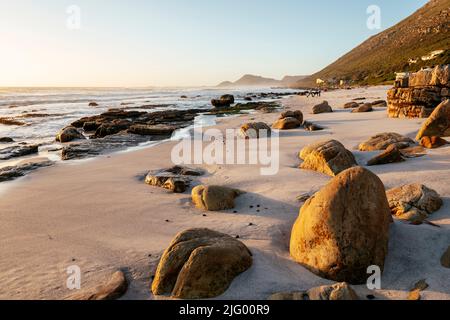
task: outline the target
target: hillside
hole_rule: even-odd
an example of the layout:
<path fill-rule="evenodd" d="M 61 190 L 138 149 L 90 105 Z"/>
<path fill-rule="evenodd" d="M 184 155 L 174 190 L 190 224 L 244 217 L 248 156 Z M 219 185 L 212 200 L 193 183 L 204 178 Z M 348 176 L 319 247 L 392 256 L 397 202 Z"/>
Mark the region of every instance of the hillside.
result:
<path fill-rule="evenodd" d="M 238 80 L 234 82 L 226 81 L 218 85 L 218 87 L 288 87 L 294 85 L 298 81 L 305 78 L 307 76 L 285 76 L 282 80 L 278 80 L 270 78 L 265 78 L 260 76 L 252 75 L 245 75 Z"/>
<path fill-rule="evenodd" d="M 416 71 L 426 66 L 431 66 L 439 64 L 450 63 L 450 0 L 432 0 L 423 7 L 413 14 L 396 25 L 372 37 L 324 69 L 313 75 L 296 83 L 295 87 L 308 86 L 313 86 L 318 78 L 334 83 L 345 80 L 353 84 L 379 84 L 394 80 L 395 72 L 406 71 Z M 431 60 L 425 60 L 421 58 L 436 50 L 445 50 L 442 54 Z"/>

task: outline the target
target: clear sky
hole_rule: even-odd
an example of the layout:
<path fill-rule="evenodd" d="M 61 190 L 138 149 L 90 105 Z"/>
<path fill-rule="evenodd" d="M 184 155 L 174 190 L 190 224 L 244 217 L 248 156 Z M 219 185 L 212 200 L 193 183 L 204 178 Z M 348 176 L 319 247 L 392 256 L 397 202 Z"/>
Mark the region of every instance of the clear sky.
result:
<path fill-rule="evenodd" d="M 297 75 L 310 74 L 321 69 L 369 37 L 395 24 L 425 4 L 425 0 L 201 0 L 0 0 L 0 86 L 183 86 L 214 85 L 224 80 L 234 80 L 247 73 L 279 78 L 285 75 Z M 369 16 L 366 12 L 369 5 L 378 5 L 381 10 L 381 30 L 371 30 L 365 25 Z M 76 11 L 66 12 L 71 5 L 76 5 L 80 10 L 79 29 Z"/>

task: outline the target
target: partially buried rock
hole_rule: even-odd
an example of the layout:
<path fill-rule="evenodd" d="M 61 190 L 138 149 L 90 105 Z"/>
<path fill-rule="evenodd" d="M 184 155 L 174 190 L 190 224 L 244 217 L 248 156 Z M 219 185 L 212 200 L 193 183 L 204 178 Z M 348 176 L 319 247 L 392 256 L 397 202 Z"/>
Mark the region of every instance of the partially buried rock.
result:
<path fill-rule="evenodd" d="M 348 102 L 350 103 L 346 103 L 344 106 L 344 109 L 352 109 L 356 108 L 360 106 L 360 104 L 356 102 Z"/>
<path fill-rule="evenodd" d="M 433 136 L 446 137 L 450 136 L 450 100 L 446 100 L 439 105 L 425 122 L 417 135 L 416 140 L 420 141 L 422 137 L 427 136 Z"/>
<path fill-rule="evenodd" d="M 68 297 L 66 300 L 80 300 L 84 301 L 91 300 L 116 300 L 122 297 L 126 292 L 128 288 L 128 283 L 125 274 L 121 271 L 116 271 L 111 277 L 108 282 L 95 288 L 90 289 L 84 292 L 81 292 Z"/>
<path fill-rule="evenodd" d="M 312 112 L 314 114 L 329 113 L 333 112 L 333 111 L 331 107 L 327 101 L 325 101 L 313 107 Z"/>
<path fill-rule="evenodd" d="M 311 300 L 316 301 L 333 301 L 342 300 L 346 301 L 353 300 L 359 300 L 359 298 L 354 290 L 348 284 L 344 282 L 345 283 L 338 283 L 333 285 L 317 287 L 311 289 L 306 292 L 299 292 L 277 293 L 270 296 L 268 300 L 283 301 Z"/>
<path fill-rule="evenodd" d="M 302 123 L 297 119 L 292 117 L 287 117 L 289 118 L 283 118 L 276 121 L 272 126 L 273 129 L 283 130 L 287 130 L 299 128 L 300 127 Z"/>
<path fill-rule="evenodd" d="M 342 300 L 346 301 L 353 300 L 359 300 L 358 296 L 351 286 L 344 282 L 345 283 L 338 283 L 333 285 L 327 286 L 323 286 L 311 289 L 307 293 L 310 300 L 333 300 L 331 301 Z"/>
<path fill-rule="evenodd" d="M 392 215 L 401 220 L 405 220 L 416 224 L 421 223 L 431 214 L 440 209 L 443 204 L 443 201 L 437 192 L 421 184 L 411 184 L 395 188 L 387 191 L 387 196 Z"/>
<path fill-rule="evenodd" d="M 178 234 L 164 253 L 158 266 L 155 278 L 152 284 L 152 291 L 154 295 L 160 295 L 171 294 L 172 297 L 182 299 L 204 299 L 217 297 L 226 291 L 236 276 L 244 272 L 251 267 L 253 261 L 251 252 L 243 243 L 225 234 L 206 229 L 191 229 Z"/>
<path fill-rule="evenodd" d="M 394 144 L 401 149 L 415 144 L 413 140 L 407 137 L 401 135 L 397 133 L 382 133 L 374 136 L 359 145 L 359 151 L 371 151 L 384 150 L 390 146 L 390 145 Z"/>
<path fill-rule="evenodd" d="M 11 143 L 15 141 L 11 138 L 7 137 L 0 137 L 0 143 Z"/>
<path fill-rule="evenodd" d="M 299 157 L 305 161 L 301 164 L 300 168 L 308 170 L 312 170 L 334 176 L 347 169 L 357 165 L 354 155 L 339 142 L 335 140 L 330 140 L 313 144 L 306 147 L 300 152 Z"/>
<path fill-rule="evenodd" d="M 425 136 L 420 141 L 420 145 L 428 149 L 431 149 L 438 148 L 447 144 L 449 143 L 446 140 L 436 136 L 431 137 Z"/>
<path fill-rule="evenodd" d="M 211 211 L 217 211 L 231 209 L 235 208 L 235 198 L 244 193 L 240 190 L 219 186 L 207 186 L 201 185 L 196 187 L 192 191 L 192 200 L 196 207 L 200 209 Z"/>
<path fill-rule="evenodd" d="M 387 106 L 387 101 L 383 100 L 377 100 L 371 103 L 371 104 L 373 108 L 386 108 Z"/>
<path fill-rule="evenodd" d="M 82 133 L 78 131 L 75 127 L 71 126 L 67 126 L 69 127 L 64 128 L 58 133 L 56 137 L 56 141 L 63 143 L 66 143 L 74 140 L 81 139 L 85 139 L 85 138 Z"/>
<path fill-rule="evenodd" d="M 450 268 L 450 245 L 447 250 L 443 255 L 441 258 L 441 265 L 446 268 Z"/>
<path fill-rule="evenodd" d="M 352 109 L 352 113 L 360 113 L 371 112 L 373 111 L 372 104 L 368 103 L 367 103 L 358 107 L 353 110 Z"/>
<path fill-rule="evenodd" d="M 23 176 L 30 172 L 43 167 L 51 166 L 54 163 L 46 158 L 38 158 L 40 159 L 29 160 L 25 160 L 18 163 L 17 165 L 0 168 L 0 182 L 10 181 Z"/>
<path fill-rule="evenodd" d="M 242 138 L 249 139 L 256 139 L 262 137 L 269 137 L 271 134 L 271 129 L 266 123 L 260 122 L 253 122 L 251 123 L 247 123 L 241 126 L 240 131 L 239 133 Z"/>
<path fill-rule="evenodd" d="M 392 144 L 394 145 L 391 145 L 384 151 L 380 154 L 371 159 L 367 162 L 367 166 L 382 165 L 386 164 L 402 162 L 405 161 L 403 155 L 396 145 Z"/>
<path fill-rule="evenodd" d="M 185 192 L 189 185 L 191 181 L 190 176 L 199 176 L 203 174 L 203 172 L 199 170 L 178 166 L 172 167 L 172 168 L 149 172 L 145 179 L 145 183 L 152 186 L 161 187 L 165 189 L 169 190 L 175 193 L 181 193 Z"/>
<path fill-rule="evenodd" d="M 377 265 L 383 270 L 388 247 L 389 233 L 389 226 L 392 219 L 383 183 L 375 174 L 361 167 L 355 167 L 342 172 L 304 204 L 301 209 L 299 217 L 293 227 L 290 245 L 290 252 L 293 259 L 321 277 L 340 282 L 344 281 L 353 284 L 362 284 L 367 282 L 367 267 Z"/>
<path fill-rule="evenodd" d="M 298 120 L 301 124 L 303 121 L 303 114 L 302 112 L 298 110 L 296 111 L 291 111 L 289 110 L 282 113 L 279 119 L 290 118 L 294 118 Z"/>
<path fill-rule="evenodd" d="M 94 102 L 90 102 L 89 105 L 89 107 L 97 107 L 98 105 L 98 103 Z"/>
<path fill-rule="evenodd" d="M 320 131 L 324 129 L 324 128 L 320 126 L 308 121 L 304 121 L 303 124 L 304 129 L 308 131 Z"/>

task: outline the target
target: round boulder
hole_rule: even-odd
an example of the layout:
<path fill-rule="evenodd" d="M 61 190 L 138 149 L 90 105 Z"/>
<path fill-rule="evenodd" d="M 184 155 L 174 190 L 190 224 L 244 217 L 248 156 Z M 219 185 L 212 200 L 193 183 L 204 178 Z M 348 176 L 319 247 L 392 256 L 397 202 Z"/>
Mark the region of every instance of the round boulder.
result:
<path fill-rule="evenodd" d="M 243 192 L 238 190 L 220 186 L 207 186 L 201 185 L 196 187 L 192 191 L 192 200 L 195 206 L 200 209 L 210 211 L 216 211 L 232 209 L 235 207 L 235 198 L 242 194 Z"/>
<path fill-rule="evenodd" d="M 251 252 L 243 243 L 228 235 L 207 229 L 192 229 L 180 233 L 175 237 L 169 247 L 164 253 L 158 266 L 155 278 L 152 284 L 152 291 L 154 295 L 171 294 L 172 297 L 180 299 L 204 299 L 217 297 L 226 291 L 235 277 L 244 272 L 251 267 L 253 261 Z"/>
<path fill-rule="evenodd" d="M 333 111 L 331 107 L 327 101 L 325 101 L 313 107 L 312 112 L 314 114 L 329 113 L 333 112 Z"/>
<path fill-rule="evenodd" d="M 293 259 L 321 277 L 340 282 L 348 282 L 352 284 L 364 284 L 367 280 L 367 267 L 374 265 L 379 266 L 383 270 L 388 247 L 389 231 L 389 226 L 392 220 L 384 186 L 380 179 L 373 173 L 362 167 L 354 167 L 341 173 L 305 203 L 301 209 L 299 217 L 293 227 L 290 245 L 290 252 Z"/>
<path fill-rule="evenodd" d="M 78 139 L 85 139 L 85 138 L 82 133 L 78 131 L 75 127 L 71 126 L 68 126 L 60 131 L 57 135 L 56 137 L 56 141 L 63 143 L 69 142 Z"/>
<path fill-rule="evenodd" d="M 357 165 L 354 155 L 342 145 L 339 141 L 333 140 L 329 140 L 309 145 L 300 152 L 299 157 L 304 161 L 300 166 L 301 169 L 312 170 L 334 176 L 347 169 Z"/>

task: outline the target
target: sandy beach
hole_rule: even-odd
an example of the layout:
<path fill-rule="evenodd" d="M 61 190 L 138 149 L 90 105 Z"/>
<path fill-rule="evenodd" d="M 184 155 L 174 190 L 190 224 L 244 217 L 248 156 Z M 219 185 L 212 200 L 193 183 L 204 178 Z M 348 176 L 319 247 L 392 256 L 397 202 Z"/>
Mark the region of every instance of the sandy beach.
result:
<path fill-rule="evenodd" d="M 424 119 L 389 119 L 385 108 L 377 108 L 372 113 L 353 113 L 343 109 L 343 105 L 355 98 L 364 97 L 369 101 L 386 99 L 387 86 L 324 92 L 320 98 L 292 97 L 282 100 L 284 107 L 289 110 L 301 110 L 306 119 L 324 127 L 324 131 L 308 132 L 301 128 L 280 132 L 280 170 L 276 176 L 261 176 L 259 166 L 239 165 L 199 166 L 207 171 L 206 175 L 196 179 L 196 183 L 234 187 L 248 192 L 237 199 L 235 210 L 216 212 L 204 212 L 192 206 L 189 189 L 185 194 L 176 194 L 146 185 L 142 179 L 148 171 L 171 167 L 171 150 L 177 142 L 168 142 L 146 149 L 103 156 L 90 160 L 62 163 L 35 171 L 23 178 L 0 185 L 0 257 L 0 299 L 62 299 L 72 293 L 66 288 L 67 268 L 75 264 L 82 269 L 82 288 L 93 287 L 117 269 L 124 269 L 130 284 L 129 290 L 122 299 L 154 299 L 150 291 L 151 280 L 162 252 L 178 232 L 195 227 L 204 227 L 239 237 L 254 255 L 253 266 L 234 280 L 231 286 L 219 299 L 266 299 L 275 292 L 308 290 L 313 287 L 333 283 L 315 275 L 293 261 L 289 254 L 289 241 L 292 227 L 302 205 L 296 198 L 304 193 L 315 193 L 331 179 L 328 175 L 299 169 L 298 152 L 309 143 L 335 138 L 353 152 L 359 164 L 364 165 L 376 152 L 358 152 L 357 145 L 378 133 L 394 132 L 414 138 Z M 450 299 L 450 270 L 441 266 L 440 259 L 450 243 L 450 145 L 427 151 L 427 156 L 409 159 L 401 163 L 370 167 L 381 179 L 387 189 L 410 183 L 420 182 L 437 191 L 445 201 L 443 207 L 428 218 L 435 226 L 426 224 L 415 226 L 396 220 L 390 231 L 389 251 L 382 279 L 382 290 L 371 292 L 364 286 L 353 287 L 362 298 L 371 293 L 380 299 L 405 299 L 409 291 L 417 281 L 425 278 L 430 287 L 422 293 L 422 299 Z M 255 114 L 219 119 L 216 129 L 238 128 L 248 121 L 261 121 L 272 124 L 280 114 Z M 314 115 L 310 113 L 312 106 L 326 99 L 336 112 Z"/>

